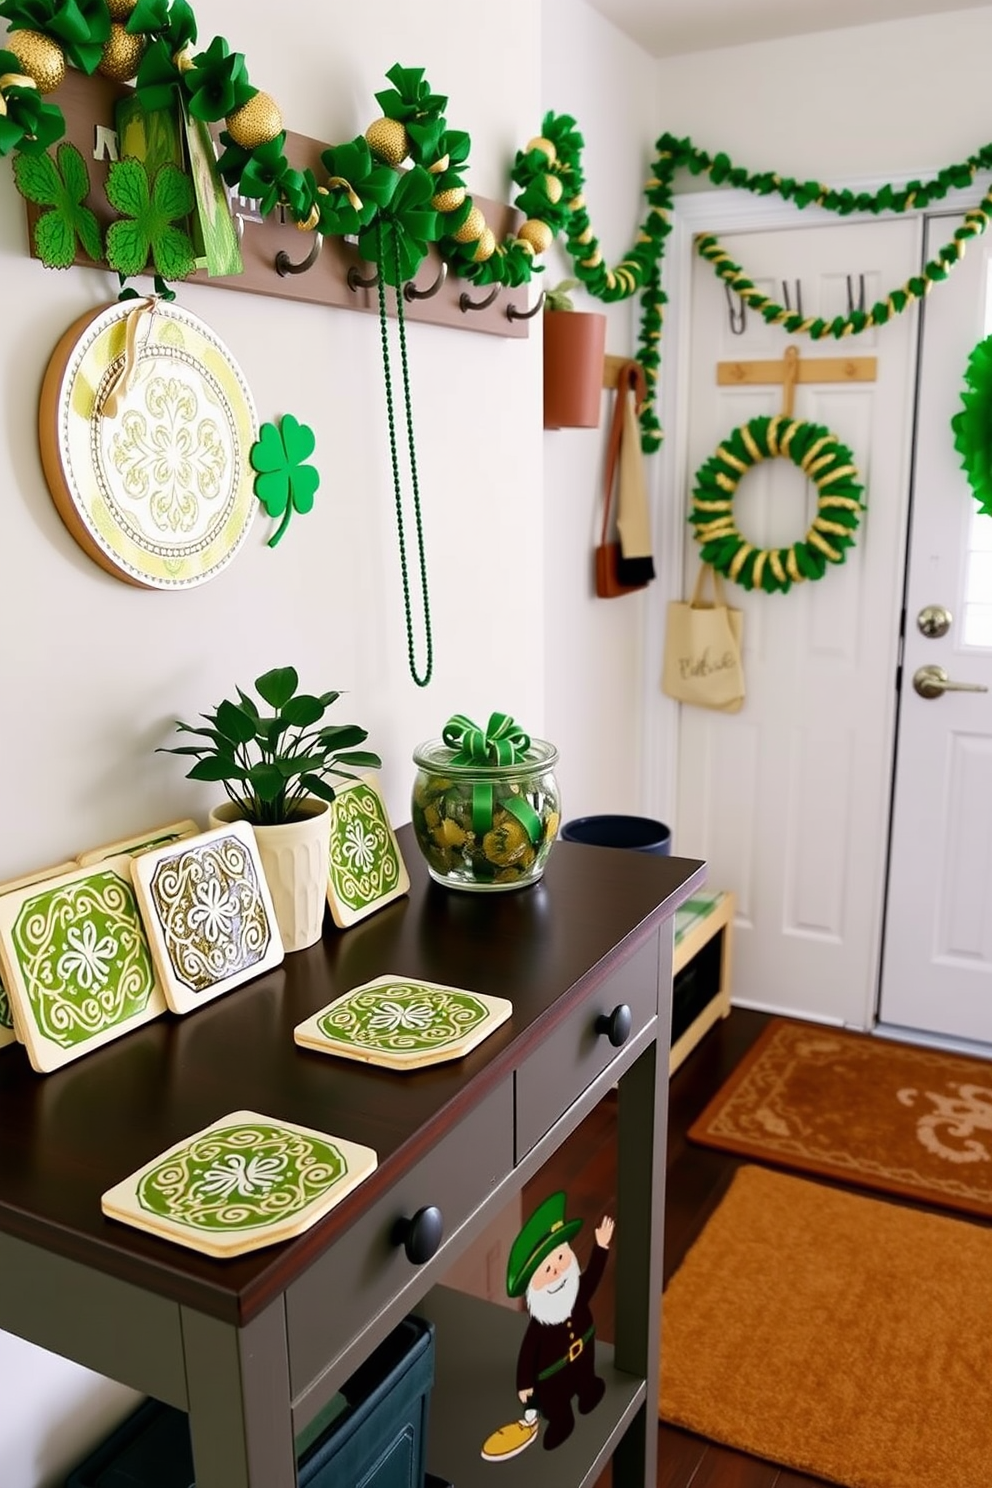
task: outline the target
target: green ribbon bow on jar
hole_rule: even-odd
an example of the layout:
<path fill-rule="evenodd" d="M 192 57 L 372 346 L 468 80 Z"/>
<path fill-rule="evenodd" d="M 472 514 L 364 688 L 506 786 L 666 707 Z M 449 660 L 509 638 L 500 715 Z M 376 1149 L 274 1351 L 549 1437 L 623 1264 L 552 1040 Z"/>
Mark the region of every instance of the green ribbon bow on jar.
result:
<path fill-rule="evenodd" d="M 443 743 L 457 752 L 449 762 L 453 767 L 473 765 L 483 767 L 504 766 L 524 762 L 531 745 L 531 738 L 507 713 L 493 712 L 484 731 L 465 715 L 456 714 L 449 719 L 442 732 Z M 480 782 L 472 786 L 472 828 L 478 835 L 492 830 L 495 804 L 494 783 Z M 513 794 L 502 798 L 500 806 L 514 816 L 524 829 L 531 844 L 536 845 L 540 839 L 542 829 L 540 816 L 521 795 Z"/>

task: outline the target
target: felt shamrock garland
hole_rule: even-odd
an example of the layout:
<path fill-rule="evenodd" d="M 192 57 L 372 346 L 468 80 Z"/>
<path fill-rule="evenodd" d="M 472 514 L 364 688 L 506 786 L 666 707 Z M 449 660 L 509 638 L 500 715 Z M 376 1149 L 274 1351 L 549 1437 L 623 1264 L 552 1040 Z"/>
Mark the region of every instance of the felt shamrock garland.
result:
<path fill-rule="evenodd" d="M 992 167 L 992 144 L 926 180 L 859 193 L 736 166 L 724 151 L 713 155 L 670 133 L 661 135 L 645 193 L 648 209 L 633 245 L 614 267 L 607 266 L 586 209 L 581 158 L 584 141 L 572 116 L 548 113 L 537 136 L 516 154 L 511 177 L 521 189 L 514 203 L 527 217 L 518 231 L 498 242 L 464 182 L 471 142 L 466 132 L 448 128 L 445 96 L 435 93 L 421 69 L 394 65 L 386 75 L 391 87 L 375 95 L 383 114 L 348 145 L 331 146 L 321 155 L 328 179 L 293 167 L 285 155 L 286 136 L 278 104 L 250 82 L 245 59 L 220 36 L 196 53 L 197 24 L 188 0 L 0 0 L 0 11 L 12 28 L 0 60 L 0 154 L 44 152 L 64 135 L 62 112 L 42 99 L 62 81 L 67 61 L 87 74 L 98 70 L 121 81 L 134 77 L 137 96 L 149 110 L 180 104 L 197 121 L 224 124 L 219 168 L 229 187 L 259 201 L 264 216 L 281 207 L 302 230 L 357 236 L 360 250 L 394 288 L 413 275 L 433 241 L 455 275 L 483 284 L 522 285 L 541 267 L 533 262 L 562 233 L 578 277 L 592 295 L 609 303 L 641 294 L 639 357 L 650 387 L 641 412 L 643 448 L 653 451 L 662 441 L 653 395 L 659 371 L 664 294 L 661 271 L 677 172 L 684 170 L 732 187 L 838 213 L 900 213 L 928 206 Z M 698 250 L 765 319 L 795 334 L 844 337 L 884 323 L 948 275 L 971 237 L 985 231 L 992 213 L 991 191 L 929 264 L 870 308 L 828 322 L 793 311 L 764 296 L 712 236 L 699 239 Z"/>
<path fill-rule="evenodd" d="M 285 414 L 279 425 L 265 422 L 259 430 L 259 438 L 250 451 L 250 463 L 257 474 L 254 484 L 256 495 L 270 517 L 283 519 L 278 528 L 268 541 L 269 547 L 275 547 L 284 535 L 294 510 L 304 515 L 312 509 L 320 478 L 317 469 L 306 462 L 315 449 L 315 437 L 311 428 L 298 422 L 292 414 Z"/>
<path fill-rule="evenodd" d="M 788 592 L 793 583 L 821 578 L 829 565 L 842 563 L 859 524 L 863 491 L 850 449 L 825 427 L 781 416 L 755 418 L 732 431 L 695 475 L 693 505 L 688 519 L 693 525 L 703 561 L 748 589 Z M 804 538 L 785 548 L 761 549 L 750 543 L 737 528 L 733 513 L 733 498 L 742 477 L 757 463 L 770 458 L 790 459 L 818 488 L 817 514 Z"/>
<path fill-rule="evenodd" d="M 966 390 L 962 394 L 962 407 L 951 419 L 955 449 L 962 457 L 962 465 L 981 513 L 992 516 L 992 335 L 978 344 L 970 355 L 965 373 Z"/>

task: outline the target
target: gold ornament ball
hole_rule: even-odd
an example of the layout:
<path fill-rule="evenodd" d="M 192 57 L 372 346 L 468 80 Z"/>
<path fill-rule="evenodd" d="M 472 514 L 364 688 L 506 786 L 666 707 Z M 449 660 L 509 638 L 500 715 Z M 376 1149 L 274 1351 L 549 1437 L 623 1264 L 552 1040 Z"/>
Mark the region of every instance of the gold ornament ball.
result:
<path fill-rule="evenodd" d="M 374 121 L 365 132 L 365 138 L 373 154 L 391 166 L 398 166 L 409 154 L 410 142 L 405 127 L 401 121 L 383 117 Z"/>
<path fill-rule="evenodd" d="M 486 227 L 485 216 L 477 206 L 473 205 L 462 226 L 452 235 L 455 241 L 462 243 L 473 242 L 480 238 Z"/>
<path fill-rule="evenodd" d="M 125 22 L 129 17 L 135 8 L 138 0 L 108 0 L 108 7 L 112 21 L 119 22 Z"/>
<path fill-rule="evenodd" d="M 65 55 L 59 46 L 41 33 L 29 30 L 18 30 L 8 36 L 4 44 L 4 49 L 14 54 L 21 64 L 25 73 L 33 78 L 39 93 L 46 94 L 55 91 L 64 80 L 66 69 Z"/>
<path fill-rule="evenodd" d="M 544 182 L 546 193 L 550 202 L 555 205 L 560 199 L 563 193 L 563 187 L 559 177 L 548 174 L 544 176 Z"/>
<path fill-rule="evenodd" d="M 283 130 L 281 111 L 273 98 L 264 92 L 257 92 L 243 105 L 225 118 L 227 129 L 234 142 L 246 150 L 252 150 L 273 139 Z"/>
<path fill-rule="evenodd" d="M 527 219 L 516 232 L 518 237 L 531 245 L 536 254 L 544 254 L 550 247 L 554 236 L 550 227 L 540 219 Z"/>
<path fill-rule="evenodd" d="M 122 24 L 113 21 L 108 40 L 104 46 L 97 70 L 101 75 L 116 81 L 126 81 L 136 76 L 147 44 L 147 37 L 141 34 L 135 35 L 128 32 Z"/>
<path fill-rule="evenodd" d="M 431 199 L 431 206 L 436 210 L 442 213 L 449 213 L 463 204 L 466 194 L 465 187 L 454 187 L 437 194 Z"/>
<path fill-rule="evenodd" d="M 549 164 L 553 164 L 557 158 L 557 153 L 555 145 L 547 138 L 538 136 L 531 139 L 526 146 L 526 153 L 535 150 L 542 152 L 546 157 Z"/>
<path fill-rule="evenodd" d="M 495 235 L 487 225 L 483 230 L 478 242 L 475 253 L 473 255 L 473 261 L 479 263 L 486 261 L 495 252 L 496 244 Z"/>

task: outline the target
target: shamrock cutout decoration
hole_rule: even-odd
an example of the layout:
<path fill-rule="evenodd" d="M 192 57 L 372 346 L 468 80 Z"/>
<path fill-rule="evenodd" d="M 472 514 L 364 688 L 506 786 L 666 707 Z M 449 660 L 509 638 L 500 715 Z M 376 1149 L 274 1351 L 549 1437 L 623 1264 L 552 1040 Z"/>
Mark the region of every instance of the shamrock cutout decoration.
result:
<path fill-rule="evenodd" d="M 303 515 L 312 509 L 320 477 L 315 467 L 305 462 L 315 449 L 315 437 L 311 428 L 301 423 L 291 414 L 285 414 L 279 427 L 272 423 L 266 423 L 261 426 L 258 440 L 250 450 L 250 463 L 257 474 L 254 485 L 256 495 L 271 518 L 283 517 L 280 526 L 267 543 L 273 548 L 284 534 L 294 509 Z"/>
<path fill-rule="evenodd" d="M 359 250 L 365 259 L 378 264 L 384 282 L 397 288 L 404 282 L 414 278 L 419 266 L 427 254 L 429 243 L 438 237 L 438 213 L 429 206 L 435 189 L 433 177 L 419 165 L 402 175 L 389 205 L 359 236 Z"/>
<path fill-rule="evenodd" d="M 162 164 L 151 183 L 146 165 L 136 159 L 126 158 L 111 165 L 106 186 L 107 199 L 123 217 L 108 228 L 106 239 L 107 263 L 122 276 L 129 277 L 143 272 L 151 255 L 157 273 L 164 279 L 182 279 L 195 269 L 195 253 L 191 239 L 183 229 L 172 225 L 175 220 L 187 218 L 194 208 L 194 189 L 188 177 L 172 163 Z"/>
<path fill-rule="evenodd" d="M 34 155 L 18 154 L 13 161 L 16 186 L 26 199 L 44 208 L 34 227 L 34 242 L 42 262 L 49 267 L 67 269 L 75 260 L 77 237 L 91 259 L 102 261 L 103 251 L 99 227 L 94 213 L 83 204 L 91 186 L 84 158 L 76 147 L 64 142 L 57 149 L 57 161 L 47 154 Z"/>

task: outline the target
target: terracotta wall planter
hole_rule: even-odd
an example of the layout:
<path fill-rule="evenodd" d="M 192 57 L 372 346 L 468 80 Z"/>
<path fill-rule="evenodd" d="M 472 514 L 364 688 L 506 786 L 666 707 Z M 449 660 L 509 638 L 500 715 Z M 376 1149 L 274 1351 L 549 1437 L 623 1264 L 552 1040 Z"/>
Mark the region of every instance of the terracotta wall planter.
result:
<path fill-rule="evenodd" d="M 601 312 L 547 311 L 543 316 L 544 368 L 544 428 L 597 427 L 600 421 L 607 317 Z"/>

